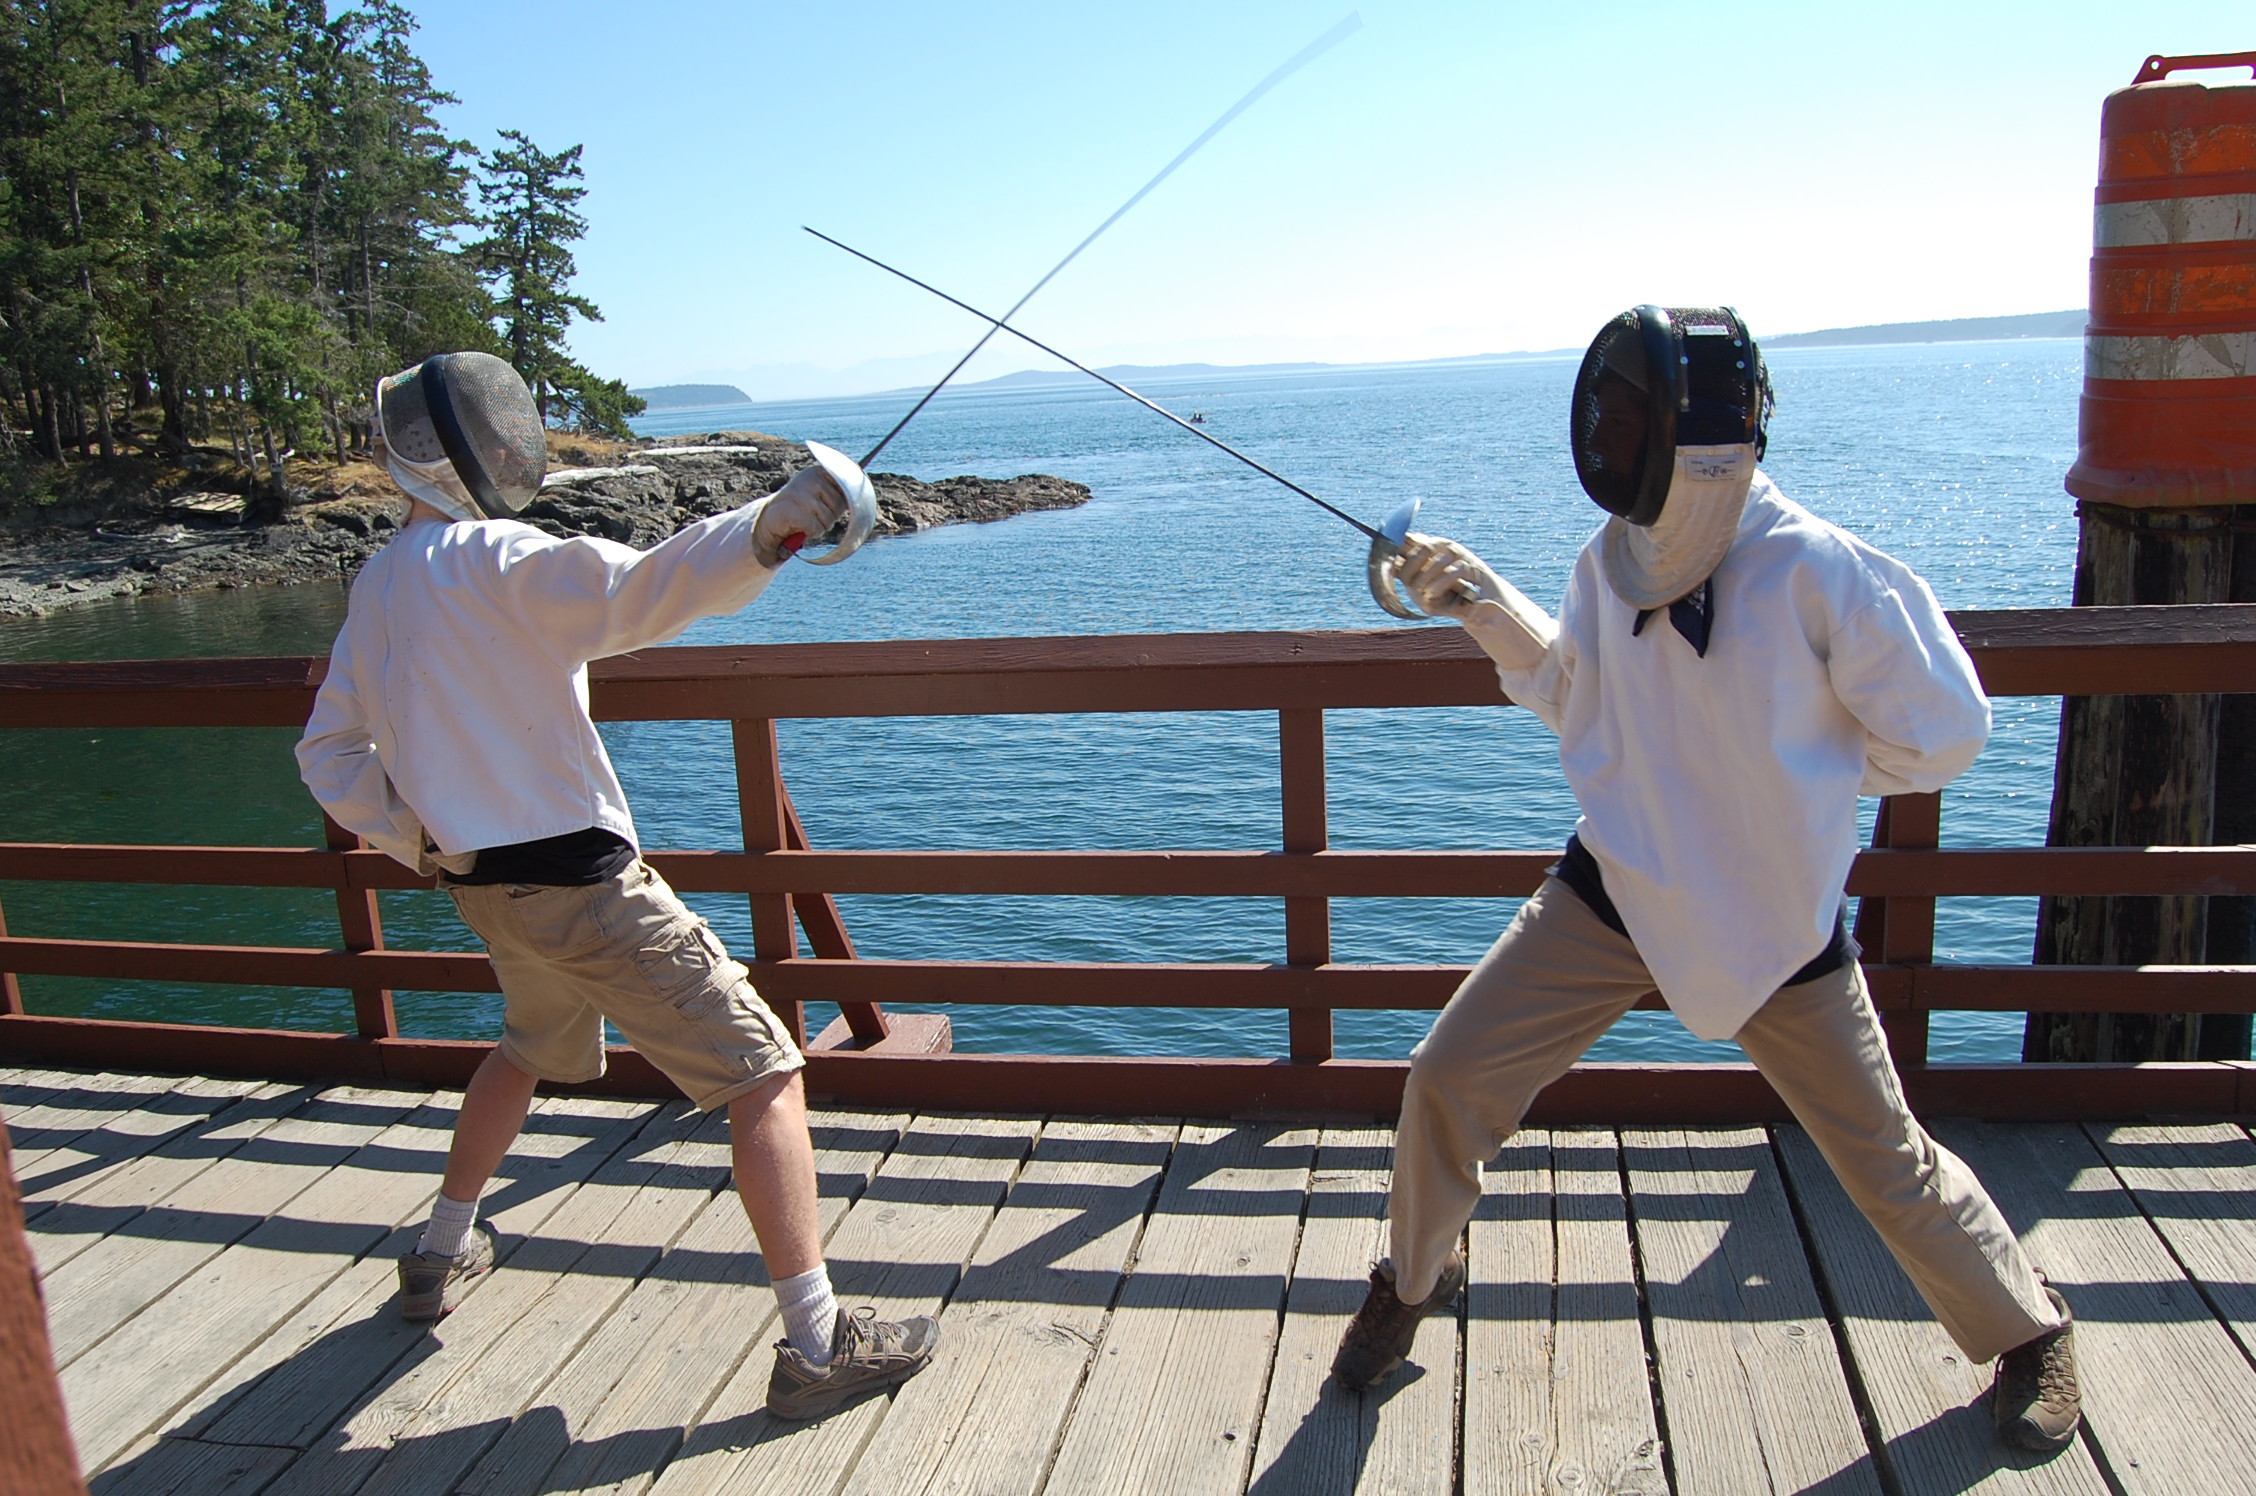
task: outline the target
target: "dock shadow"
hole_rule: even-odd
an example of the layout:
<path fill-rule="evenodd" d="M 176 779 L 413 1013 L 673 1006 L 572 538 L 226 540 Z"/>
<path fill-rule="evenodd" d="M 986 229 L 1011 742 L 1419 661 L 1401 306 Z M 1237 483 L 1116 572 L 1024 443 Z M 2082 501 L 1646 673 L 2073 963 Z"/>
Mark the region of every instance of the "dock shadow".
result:
<path fill-rule="evenodd" d="M 1273 1463 L 1253 1480 L 1246 1496 L 1315 1496 L 1327 1492 L 1351 1493 L 1357 1489 L 1374 1443 L 1378 1418 L 1385 1404 L 1423 1379 L 1428 1372 L 1411 1362 L 1376 1386 L 1358 1392 L 1345 1388 L 1334 1375 L 1325 1377 L 1316 1402 L 1306 1409 Z"/>

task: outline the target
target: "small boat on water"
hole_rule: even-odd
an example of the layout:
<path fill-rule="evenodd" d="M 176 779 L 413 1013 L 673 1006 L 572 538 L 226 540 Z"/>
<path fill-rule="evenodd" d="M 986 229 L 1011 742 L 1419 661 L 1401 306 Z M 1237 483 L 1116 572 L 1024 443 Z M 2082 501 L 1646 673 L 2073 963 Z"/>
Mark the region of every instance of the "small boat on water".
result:
<path fill-rule="evenodd" d="M 1188 419 L 1191 425 L 1205 425 L 1207 421 L 1206 413 L 1202 410 L 1194 410 Z"/>

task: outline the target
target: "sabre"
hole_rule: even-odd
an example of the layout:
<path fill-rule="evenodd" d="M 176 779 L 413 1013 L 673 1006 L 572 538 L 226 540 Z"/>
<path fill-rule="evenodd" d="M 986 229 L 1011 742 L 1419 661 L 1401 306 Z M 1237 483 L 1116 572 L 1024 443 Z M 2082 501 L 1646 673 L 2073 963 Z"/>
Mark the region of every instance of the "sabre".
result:
<path fill-rule="evenodd" d="M 1008 323 L 1008 314 L 999 319 L 892 265 L 816 229 L 803 225 L 804 231 L 989 323 L 988 336 L 1007 330 L 1018 339 L 1137 402 L 1180 428 L 1339 518 L 1373 541 L 1367 572 L 1373 596 L 1386 611 L 1400 617 L 1417 618 L 1428 616 L 1402 602 L 1393 579 L 1393 565 L 1422 502 L 1414 497 L 1396 509 L 1380 527 L 1370 525 L 1132 389 Z"/>
<path fill-rule="evenodd" d="M 810 441 L 809 452 L 844 487 L 850 502 L 846 533 L 835 547 L 821 557 L 800 557 L 816 565 L 836 564 L 859 547 L 873 530 L 877 513 L 874 490 L 866 475 L 867 467 L 1013 316 L 1100 236 L 1260 98 L 1361 27 L 1360 15 L 1354 11 L 1276 68 L 1218 118 L 1080 242 L 1016 301 L 1002 319 L 988 319 L 992 325 L 856 464 L 834 449 Z"/>

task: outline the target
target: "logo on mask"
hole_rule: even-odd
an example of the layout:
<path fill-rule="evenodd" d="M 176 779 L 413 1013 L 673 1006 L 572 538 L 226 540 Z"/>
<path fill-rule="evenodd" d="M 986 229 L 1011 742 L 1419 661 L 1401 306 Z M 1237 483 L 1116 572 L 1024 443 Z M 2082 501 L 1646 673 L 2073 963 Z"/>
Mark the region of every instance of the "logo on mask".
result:
<path fill-rule="evenodd" d="M 1684 455 L 1686 476 L 1697 481 L 1722 481 L 1737 478 L 1746 455 L 1742 452 L 1734 452 L 1727 455 Z"/>

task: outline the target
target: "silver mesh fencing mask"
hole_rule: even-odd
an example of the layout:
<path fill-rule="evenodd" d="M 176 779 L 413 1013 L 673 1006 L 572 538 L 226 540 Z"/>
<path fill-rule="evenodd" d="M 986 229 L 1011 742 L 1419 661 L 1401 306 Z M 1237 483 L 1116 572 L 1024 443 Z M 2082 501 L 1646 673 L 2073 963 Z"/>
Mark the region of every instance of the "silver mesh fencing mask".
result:
<path fill-rule="evenodd" d="M 1594 502 L 1633 525 L 1650 526 L 1660 517 L 1675 474 L 1678 449 L 1750 445 L 1759 461 L 1774 400 L 1760 351 L 1734 309 L 1640 306 L 1615 317 L 1601 329 L 1585 356 L 1574 387 L 1570 435 L 1577 476 Z"/>
<path fill-rule="evenodd" d="M 376 398 L 379 427 L 395 477 L 408 492 L 462 519 L 513 517 L 537 496 L 547 468 L 546 433 L 529 390 L 510 363 L 487 353 L 461 352 L 436 355 L 379 383 Z M 462 514 L 465 499 L 475 512 Z"/>

